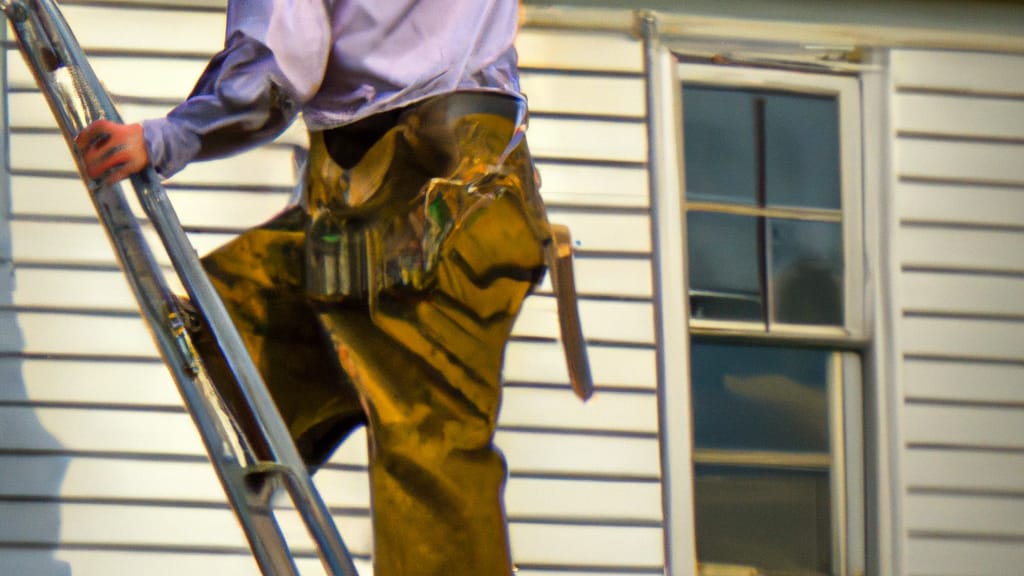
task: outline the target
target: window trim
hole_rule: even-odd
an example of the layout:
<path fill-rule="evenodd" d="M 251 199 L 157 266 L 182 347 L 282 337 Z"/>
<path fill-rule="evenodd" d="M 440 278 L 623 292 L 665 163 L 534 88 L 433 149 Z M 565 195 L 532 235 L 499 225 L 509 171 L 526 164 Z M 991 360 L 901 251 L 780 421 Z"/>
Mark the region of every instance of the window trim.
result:
<path fill-rule="evenodd" d="M 665 506 L 666 575 L 697 573 L 692 466 L 696 457 L 690 433 L 674 438 L 679 432 L 692 429 L 689 363 L 690 337 L 700 336 L 772 345 L 805 345 L 834 348 L 838 373 L 829 379 L 829 417 L 832 442 L 840 447 L 831 456 L 840 462 L 832 468 L 833 502 L 833 537 L 835 568 L 839 575 L 862 573 L 866 563 L 865 464 L 863 457 L 847 461 L 853 450 L 863 454 L 866 441 L 862 405 L 866 358 L 856 353 L 869 349 L 865 268 L 864 206 L 860 77 L 798 72 L 684 63 L 659 42 L 652 22 L 643 31 L 647 92 L 652 213 L 655 218 L 655 274 L 659 329 L 660 430 Z M 768 331 L 762 323 L 706 321 L 690 319 L 685 241 L 686 233 L 685 168 L 683 158 L 682 85 L 685 80 L 764 89 L 777 89 L 837 96 L 840 118 L 841 211 L 843 220 L 844 290 L 844 323 L 842 327 L 775 324 Z M 667 354 L 681 345 L 685 354 Z M 685 373 L 682 379 L 666 377 Z M 843 382 L 860 382 L 851 387 Z"/>
<path fill-rule="evenodd" d="M 757 333 L 775 335 L 859 341 L 865 339 L 864 256 L 861 121 L 861 99 L 859 78 L 852 76 L 817 72 L 808 73 L 743 66 L 727 66 L 679 62 L 675 72 L 677 82 L 699 85 L 727 86 L 737 88 L 787 91 L 816 95 L 836 97 L 839 115 L 840 183 L 843 247 L 844 322 L 841 327 L 803 325 L 770 322 L 766 331 L 765 323 L 700 319 L 690 319 L 691 328 L 702 332 Z M 702 204 L 686 201 L 685 179 L 682 186 L 682 205 L 685 215 L 689 206 Z M 672 114 L 682 132 L 682 108 Z"/>

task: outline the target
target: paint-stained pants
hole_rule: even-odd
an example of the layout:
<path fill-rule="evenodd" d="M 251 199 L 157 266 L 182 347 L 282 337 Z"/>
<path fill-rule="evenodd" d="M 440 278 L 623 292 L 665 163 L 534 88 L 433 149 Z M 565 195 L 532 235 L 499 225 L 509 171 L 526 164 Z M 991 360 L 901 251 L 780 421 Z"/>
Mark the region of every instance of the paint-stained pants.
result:
<path fill-rule="evenodd" d="M 504 458 L 493 442 L 500 397 L 500 374 L 505 346 L 522 301 L 544 272 L 544 246 L 551 240 L 530 157 L 521 135 L 523 103 L 507 96 L 467 93 L 434 98 L 403 112 L 355 165 L 344 169 L 330 156 L 331 134 L 313 132 L 302 202 L 202 259 L 308 465 L 318 467 L 355 426 L 367 424 L 376 576 L 499 576 L 511 572 L 502 495 L 506 472 Z M 207 361 L 218 383 L 225 368 L 218 360 Z M 237 401 L 236 392 L 220 382 L 230 405 Z M 200 333 L 198 346 L 209 353 L 212 342 Z"/>

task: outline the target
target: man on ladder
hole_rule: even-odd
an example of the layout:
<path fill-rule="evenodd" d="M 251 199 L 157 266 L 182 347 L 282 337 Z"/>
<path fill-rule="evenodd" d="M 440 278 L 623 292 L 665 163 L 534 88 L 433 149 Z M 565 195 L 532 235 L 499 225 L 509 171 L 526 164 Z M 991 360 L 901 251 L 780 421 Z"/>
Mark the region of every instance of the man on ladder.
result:
<path fill-rule="evenodd" d="M 355 426 L 367 424 L 377 576 L 512 574 L 502 496 L 507 467 L 493 440 L 500 398 L 500 374 L 504 348 L 523 299 L 544 273 L 545 250 L 552 240 L 525 140 L 526 104 L 519 92 L 514 41 L 519 13 L 516 0 L 228 0 L 226 46 L 210 62 L 189 98 L 164 117 L 131 126 L 98 120 L 76 139 L 91 178 L 115 182 L 151 164 L 167 178 L 191 162 L 234 154 L 274 139 L 301 113 L 309 129 L 310 149 L 300 202 L 202 259 L 308 466 L 319 467 Z M 194 339 L 229 408 L 241 401 L 212 339 L 198 325 Z M 253 425 L 235 409 L 242 428 Z"/>

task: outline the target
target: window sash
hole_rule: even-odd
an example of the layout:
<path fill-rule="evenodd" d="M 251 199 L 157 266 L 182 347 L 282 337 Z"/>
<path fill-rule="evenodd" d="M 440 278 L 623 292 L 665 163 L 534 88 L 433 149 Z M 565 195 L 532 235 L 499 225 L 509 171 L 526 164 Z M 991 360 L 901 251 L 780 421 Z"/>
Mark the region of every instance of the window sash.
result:
<path fill-rule="evenodd" d="M 691 326 L 703 330 L 776 334 L 784 337 L 796 334 L 811 337 L 822 334 L 831 339 L 860 341 L 865 338 L 865 309 L 864 305 L 862 199 L 861 162 L 860 89 L 858 80 L 854 77 L 839 75 L 808 74 L 788 71 L 681 63 L 676 66 L 677 79 L 684 84 L 764 90 L 777 90 L 835 97 L 839 114 L 841 210 L 744 206 L 712 202 L 687 202 L 683 180 L 683 208 L 685 212 L 696 211 L 827 222 L 841 221 L 843 246 L 843 321 L 841 327 L 828 327 L 778 323 L 744 322 L 703 319 L 690 319 Z M 680 109 L 674 115 L 681 120 L 682 113 Z M 682 122 L 678 120 L 678 129 L 682 132 Z"/>

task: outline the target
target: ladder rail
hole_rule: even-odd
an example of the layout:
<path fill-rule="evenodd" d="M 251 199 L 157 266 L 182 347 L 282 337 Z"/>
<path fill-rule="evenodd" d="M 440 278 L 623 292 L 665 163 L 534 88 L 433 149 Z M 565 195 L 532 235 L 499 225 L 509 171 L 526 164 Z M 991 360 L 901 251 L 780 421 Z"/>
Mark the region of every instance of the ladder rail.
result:
<path fill-rule="evenodd" d="M 246 482 L 253 460 L 250 445 L 220 401 L 186 329 L 183 313 L 169 288 L 120 186 L 89 183 L 74 144 L 75 135 L 90 123 L 101 118 L 121 121 L 110 97 L 101 86 L 76 39 L 52 0 L 0 0 L 0 6 L 12 24 L 20 49 L 52 111 L 86 184 L 98 215 L 149 328 L 196 425 L 230 503 L 237 516 L 259 566 L 265 574 L 289 575 L 298 573 L 278 524 L 272 516 L 269 494 L 255 495 Z M 249 354 L 186 236 L 154 169 L 150 166 L 130 179 L 139 201 L 157 233 L 179 279 L 215 339 L 264 438 L 260 439 L 271 454 L 275 470 L 283 474 L 287 490 L 317 547 L 323 567 L 332 575 L 357 576 L 357 571 L 326 506 L 318 492 Z"/>

